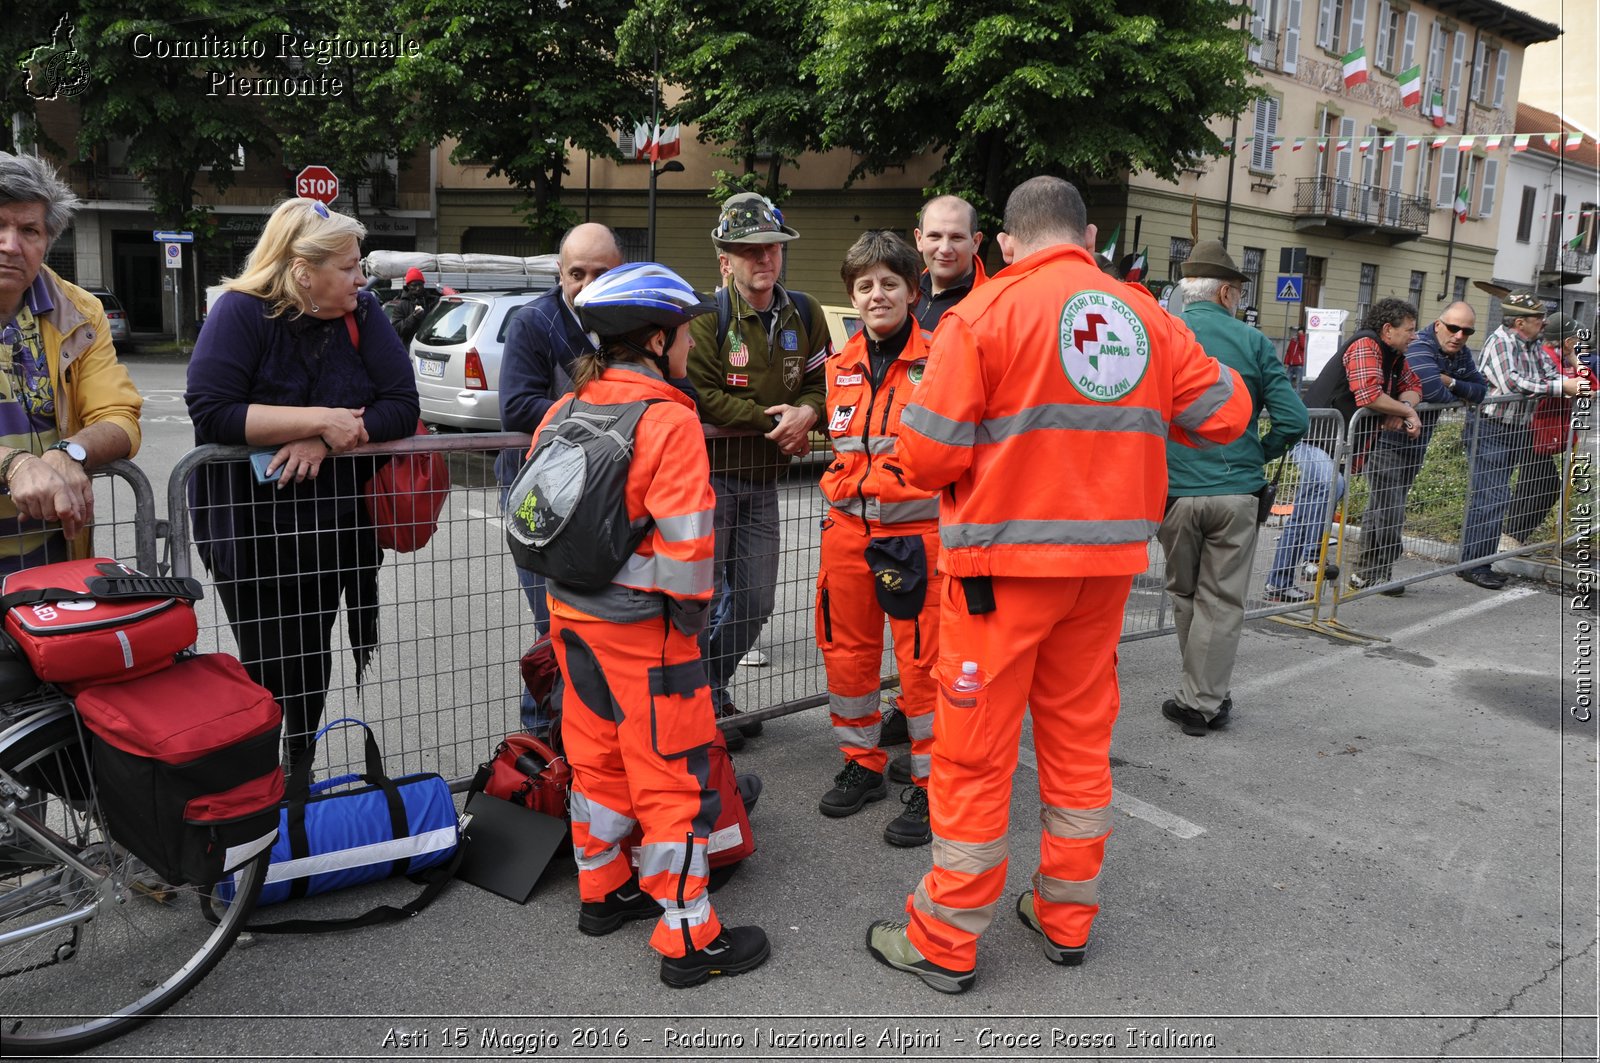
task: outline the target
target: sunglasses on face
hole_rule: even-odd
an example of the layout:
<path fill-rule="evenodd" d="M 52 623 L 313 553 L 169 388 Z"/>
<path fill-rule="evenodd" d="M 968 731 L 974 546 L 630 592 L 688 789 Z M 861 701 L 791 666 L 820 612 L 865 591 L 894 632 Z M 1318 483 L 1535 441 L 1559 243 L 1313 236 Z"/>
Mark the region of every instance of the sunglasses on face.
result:
<path fill-rule="evenodd" d="M 1439 323 L 1452 335 L 1460 334 L 1469 339 L 1476 331 L 1474 327 L 1457 325 L 1448 322 L 1440 321 Z"/>

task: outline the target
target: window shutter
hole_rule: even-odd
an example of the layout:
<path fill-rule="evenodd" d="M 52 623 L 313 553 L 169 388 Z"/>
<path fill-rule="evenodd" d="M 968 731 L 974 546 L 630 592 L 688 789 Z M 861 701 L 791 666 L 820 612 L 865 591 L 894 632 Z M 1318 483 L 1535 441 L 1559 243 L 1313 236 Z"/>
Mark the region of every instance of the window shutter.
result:
<path fill-rule="evenodd" d="M 1365 42 L 1365 24 L 1367 4 L 1365 0 L 1350 0 L 1348 44 L 1346 51 L 1353 51 L 1363 46 Z"/>
<path fill-rule="evenodd" d="M 1498 52 L 1492 105 L 1496 108 L 1502 108 L 1504 103 L 1509 57 L 1508 50 L 1502 47 Z"/>
<path fill-rule="evenodd" d="M 1488 218 L 1492 214 L 1496 198 L 1499 162 L 1497 159 L 1487 159 L 1483 167 L 1483 176 L 1478 218 Z"/>
<path fill-rule="evenodd" d="M 1316 36 L 1317 46 L 1331 50 L 1333 46 L 1332 34 L 1333 28 L 1334 0 L 1320 0 Z"/>
<path fill-rule="evenodd" d="M 619 151 L 624 159 L 633 159 L 636 153 L 636 147 L 634 139 L 634 131 L 627 127 L 619 127 L 616 132 L 616 141 Z"/>
<path fill-rule="evenodd" d="M 1390 170 L 1388 182 L 1388 189 L 1392 195 L 1399 195 L 1402 190 L 1406 157 L 1406 137 L 1397 135 L 1391 138 L 1392 145 L 1391 149 Z"/>
<path fill-rule="evenodd" d="M 1272 172 L 1275 166 L 1275 153 L 1271 151 L 1271 142 L 1276 132 L 1279 102 L 1276 98 L 1268 96 L 1257 100 L 1255 114 L 1251 159 L 1251 168 L 1259 171 Z"/>
<path fill-rule="evenodd" d="M 1450 66 L 1450 81 L 1446 111 L 1446 124 L 1454 124 L 1457 119 L 1463 76 L 1465 68 L 1466 36 L 1465 31 L 1456 31 Z"/>
<path fill-rule="evenodd" d="M 1486 78 L 1486 68 L 1487 44 L 1480 39 L 1476 45 L 1472 73 L 1471 84 L 1473 88 L 1473 99 L 1479 102 L 1484 102 L 1488 97 Z"/>
<path fill-rule="evenodd" d="M 1445 32 L 1436 20 L 1431 27 L 1430 45 L 1427 69 L 1425 71 L 1425 84 L 1431 84 L 1442 91 L 1445 84 Z M 1425 94 L 1425 103 L 1430 97 Z"/>
<path fill-rule="evenodd" d="M 1389 54 L 1391 6 L 1387 0 L 1380 0 L 1377 11 L 1377 35 L 1373 65 L 1378 68 L 1392 71 L 1393 67 Z"/>
<path fill-rule="evenodd" d="M 1347 151 L 1336 151 L 1337 157 L 1335 176 L 1340 182 L 1351 182 L 1353 168 L 1352 161 L 1358 146 L 1354 143 L 1355 121 L 1352 117 L 1341 118 L 1339 139 L 1351 142 Z"/>
<path fill-rule="evenodd" d="M 1415 49 L 1418 24 L 1418 17 L 1416 12 L 1407 12 L 1405 19 L 1404 37 L 1400 60 L 1396 66 L 1397 72 L 1402 72 L 1409 69 L 1415 63 Z"/>
<path fill-rule="evenodd" d="M 1302 0 L 1289 0 L 1284 39 L 1282 70 L 1287 73 L 1295 73 L 1297 69 L 1300 40 L 1300 26 L 1302 15 Z"/>
<path fill-rule="evenodd" d="M 1448 146 L 1436 153 L 1440 160 L 1436 202 L 1436 207 L 1443 208 L 1452 207 L 1454 201 L 1460 152 Z"/>

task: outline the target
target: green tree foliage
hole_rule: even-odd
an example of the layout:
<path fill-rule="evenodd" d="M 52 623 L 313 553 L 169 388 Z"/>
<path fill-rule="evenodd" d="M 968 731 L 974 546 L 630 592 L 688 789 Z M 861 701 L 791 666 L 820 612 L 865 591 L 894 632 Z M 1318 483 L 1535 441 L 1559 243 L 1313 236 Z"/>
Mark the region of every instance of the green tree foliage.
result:
<path fill-rule="evenodd" d="M 403 166 L 418 137 L 402 123 L 393 85 L 397 59 L 384 56 L 311 54 L 294 56 L 301 75 L 338 77 L 342 90 L 336 95 L 297 95 L 270 97 L 265 108 L 281 139 L 286 168 L 294 173 L 307 164 L 327 165 L 341 180 L 341 195 L 351 195 L 357 214 L 372 203 L 379 183 L 390 182 L 385 156 L 397 157 Z M 386 0 L 325 0 L 321 4 L 284 14 L 298 40 L 306 42 L 350 41 L 365 44 L 396 44 L 402 35 L 399 20 Z"/>
<path fill-rule="evenodd" d="M 928 150 L 943 155 L 934 190 L 964 195 L 995 219 L 1012 187 L 1031 176 L 1048 172 L 1081 182 L 1144 170 L 1172 180 L 1190 157 L 1220 152 L 1220 140 L 1205 126 L 1208 118 L 1239 113 L 1252 97 L 1240 5 L 1216 0 L 822 0 L 822 41 L 806 67 L 815 76 L 827 142 L 861 155 L 852 177 L 879 172 Z"/>
<path fill-rule="evenodd" d="M 645 76 L 618 69 L 615 59 L 617 30 L 632 0 L 473 0 L 401 0 L 391 9 L 406 33 L 422 42 L 422 55 L 398 61 L 387 83 L 402 122 L 426 143 L 456 138 L 452 162 L 487 164 L 489 177 L 501 175 L 528 197 L 522 206 L 528 223 L 545 247 L 577 218 L 560 200 L 570 143 L 596 156 L 617 157 L 614 134 L 620 123 L 639 120 L 639 101 L 645 99 Z"/>
<path fill-rule="evenodd" d="M 264 112 L 252 97 L 221 91 L 211 94 L 213 73 L 248 77 L 279 74 L 270 45 L 287 26 L 268 4 L 252 9 L 210 0 L 81 0 L 76 41 L 87 62 L 87 88 L 74 98 L 80 107 L 79 156 L 94 159 L 111 139 L 127 141 L 126 167 L 138 176 L 153 199 L 152 211 L 165 226 L 205 229 L 205 211 L 195 211 L 195 185 L 204 167 L 208 182 L 220 193 L 233 183 L 232 163 L 240 146 L 248 152 L 264 150 L 275 141 Z M 155 51 L 156 42 L 264 42 L 267 59 L 245 57 L 161 58 Z"/>
<path fill-rule="evenodd" d="M 633 66 L 648 70 L 658 60 L 661 77 L 683 91 L 670 113 L 670 120 L 695 125 L 699 142 L 719 144 L 717 154 L 736 161 L 739 172 L 717 171 L 718 184 L 711 194 L 719 199 L 738 191 L 760 191 L 776 202 L 784 197 L 780 171 L 804 152 L 822 149 L 816 81 L 801 63 L 816 47 L 822 26 L 812 0 L 700 0 L 688 3 L 665 0 L 640 0 L 621 28 L 622 58 Z"/>

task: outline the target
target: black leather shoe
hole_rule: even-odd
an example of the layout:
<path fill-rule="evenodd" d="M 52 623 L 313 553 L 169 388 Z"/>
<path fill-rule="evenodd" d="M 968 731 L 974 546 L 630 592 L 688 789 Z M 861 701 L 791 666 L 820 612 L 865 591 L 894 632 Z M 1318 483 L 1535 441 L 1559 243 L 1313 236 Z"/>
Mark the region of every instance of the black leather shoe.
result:
<path fill-rule="evenodd" d="M 835 777 L 833 787 L 823 795 L 819 803 L 819 811 L 824 815 L 835 818 L 849 816 L 859 811 L 868 803 L 884 799 L 887 794 L 887 787 L 882 774 L 865 768 L 855 761 L 848 761 L 843 769 Z"/>
<path fill-rule="evenodd" d="M 1233 705 L 1231 695 L 1224 698 L 1218 709 L 1217 713 L 1207 721 L 1206 726 L 1211 731 L 1221 730 L 1227 726 Z"/>
<path fill-rule="evenodd" d="M 908 743 L 910 741 L 906 718 L 896 705 L 883 709 L 880 728 L 879 743 L 880 748 Z"/>
<path fill-rule="evenodd" d="M 681 957 L 662 957 L 659 976 L 666 985 L 676 988 L 685 988 L 701 984 L 714 975 L 734 976 L 750 971 L 762 965 L 770 955 L 770 944 L 764 932 L 758 926 L 724 928 L 718 936 L 706 945 Z"/>
<path fill-rule="evenodd" d="M 609 935 L 627 922 L 660 917 L 662 909 L 655 899 L 643 891 L 635 877 L 597 902 L 584 902 L 580 908 L 579 930 L 587 936 Z"/>
<path fill-rule="evenodd" d="M 1460 578 L 1481 588 L 1489 590 L 1498 590 L 1503 589 L 1507 582 L 1506 577 L 1497 574 L 1490 570 L 1467 570 L 1457 574 Z"/>
<path fill-rule="evenodd" d="M 886 774 L 889 781 L 901 786 L 910 785 L 913 781 L 913 772 L 910 753 L 905 753 L 894 757 L 889 761 Z"/>
<path fill-rule="evenodd" d="M 1165 717 L 1179 724 L 1185 734 L 1196 737 L 1204 737 L 1209 731 L 1207 718 L 1198 711 L 1179 704 L 1173 698 L 1163 701 L 1162 712 Z"/>

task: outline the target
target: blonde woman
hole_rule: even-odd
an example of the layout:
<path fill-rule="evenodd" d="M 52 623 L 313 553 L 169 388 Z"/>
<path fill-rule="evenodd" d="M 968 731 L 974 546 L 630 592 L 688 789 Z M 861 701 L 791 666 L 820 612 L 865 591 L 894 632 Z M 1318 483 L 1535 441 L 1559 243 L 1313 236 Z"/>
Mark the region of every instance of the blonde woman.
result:
<path fill-rule="evenodd" d="M 311 199 L 291 199 L 276 208 L 239 276 L 229 280 L 200 334 L 189 366 L 187 400 L 197 443 L 245 444 L 267 453 L 260 478 L 250 463 L 208 464 L 189 484 L 196 543 L 238 642 L 241 659 L 254 679 L 271 690 L 285 712 L 288 770 L 301 758 L 322 716 L 330 670 L 333 625 L 343 599 L 358 681 L 376 642 L 378 545 L 362 504 L 362 487 L 375 471 L 373 459 L 340 456 L 363 443 L 405 438 L 415 431 L 420 405 L 405 350 L 372 293 L 364 292 L 359 260 L 364 229 L 357 221 Z"/>

